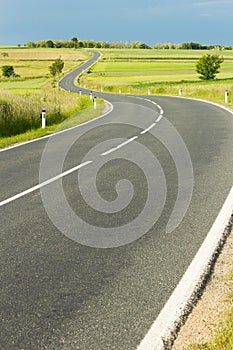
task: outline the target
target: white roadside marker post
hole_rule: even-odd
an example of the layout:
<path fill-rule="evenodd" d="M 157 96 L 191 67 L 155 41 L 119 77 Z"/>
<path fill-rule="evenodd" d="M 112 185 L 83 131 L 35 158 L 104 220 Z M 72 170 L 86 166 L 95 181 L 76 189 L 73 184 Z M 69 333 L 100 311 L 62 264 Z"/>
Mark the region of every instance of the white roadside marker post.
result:
<path fill-rule="evenodd" d="M 42 128 L 45 128 L 46 124 L 46 111 L 47 110 L 43 109 L 41 114 L 42 124 Z"/>
<path fill-rule="evenodd" d="M 96 98 L 95 96 L 93 100 L 94 108 L 95 110 L 97 106 Z"/>
<path fill-rule="evenodd" d="M 148 90 L 148 95 L 152 94 L 151 93 L 149 87 Z"/>
<path fill-rule="evenodd" d="M 182 89 L 180 87 L 179 92 L 180 97 L 182 94 Z"/>
<path fill-rule="evenodd" d="M 225 103 L 228 103 L 228 98 L 229 94 L 227 90 L 225 92 Z"/>

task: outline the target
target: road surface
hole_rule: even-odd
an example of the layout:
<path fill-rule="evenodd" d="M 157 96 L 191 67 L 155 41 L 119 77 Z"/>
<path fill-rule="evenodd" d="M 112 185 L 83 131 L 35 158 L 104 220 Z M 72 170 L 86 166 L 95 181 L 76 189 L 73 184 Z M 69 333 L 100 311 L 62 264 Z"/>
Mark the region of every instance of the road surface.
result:
<path fill-rule="evenodd" d="M 196 101 L 178 98 L 153 96 L 140 98 L 118 95 L 101 95 L 113 104 L 112 112 L 90 123 L 56 135 L 0 152 L 0 205 L 0 241 L 1 277 L 0 350 L 33 349 L 130 350 L 136 349 L 175 288 L 201 245 L 225 200 L 232 186 L 232 165 L 233 161 L 232 144 L 233 119 L 231 114 L 216 106 Z M 193 179 L 185 179 L 189 185 L 194 181 L 191 201 L 181 223 L 171 232 L 167 233 L 167 226 L 173 210 L 179 190 L 179 176 L 176 161 L 181 153 L 187 155 L 183 149 L 170 149 L 174 137 L 175 146 L 177 134 L 182 139 L 192 162 Z M 156 206 L 154 222 L 148 224 L 151 216 L 137 222 L 134 227 L 129 225 L 140 215 L 147 200 L 150 180 L 155 180 L 156 198 L 149 205 Z M 99 248 L 90 228 L 106 229 L 127 227 L 123 231 L 123 241 L 120 233 L 117 241 L 102 238 Z M 72 85 L 76 71 L 60 84 L 63 88 L 79 92 L 79 88 Z M 63 200 L 58 192 L 57 183 L 62 184 L 64 197 L 75 217 L 63 210 Z M 97 183 L 97 188 L 103 199 L 102 208 L 96 204 L 93 183 Z M 156 169 L 152 165 L 144 169 L 144 161 L 147 156 L 157 160 Z M 126 178 L 127 182 L 120 182 L 119 193 L 123 208 L 117 204 L 116 183 Z M 76 236 L 69 237 L 76 224 L 76 217 L 80 218 Z M 54 179 L 50 184 L 34 187 L 50 179 Z M 84 167 L 66 174 L 64 173 L 80 165 Z M 143 234 L 134 237 L 138 228 Z M 159 207 L 160 201 L 164 201 L 161 213 Z M 88 204 L 82 197 L 87 192 Z M 104 208 L 109 202 L 109 212 Z M 171 132 L 171 125 L 178 133 Z M 63 156 L 65 163 L 59 164 Z M 111 207 L 111 201 L 115 201 L 115 206 Z M 63 178 L 56 179 L 61 173 Z M 158 138 L 164 136 L 163 142 Z M 99 172 L 94 168 L 100 166 Z M 60 224 L 65 231 L 59 229 Z"/>

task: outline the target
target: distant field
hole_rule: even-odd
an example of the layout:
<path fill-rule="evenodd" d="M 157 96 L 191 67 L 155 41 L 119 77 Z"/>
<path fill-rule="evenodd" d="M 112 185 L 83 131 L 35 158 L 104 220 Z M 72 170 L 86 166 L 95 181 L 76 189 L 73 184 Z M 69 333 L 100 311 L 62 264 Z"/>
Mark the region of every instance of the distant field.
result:
<path fill-rule="evenodd" d="M 131 62 L 126 61 L 118 62 L 100 62 L 92 68 L 90 73 L 85 76 L 87 84 L 93 84 L 92 87 L 97 86 L 103 87 L 112 85 L 120 87 L 130 85 L 134 83 L 146 83 L 150 82 L 154 83 L 159 82 L 180 81 L 184 80 L 188 81 L 199 80 L 195 67 L 196 67 L 196 61 L 192 60 L 185 61 L 183 60 L 178 61 L 172 60 L 160 60 L 153 62 L 139 62 L 141 61 Z M 221 72 L 217 77 L 221 79 L 224 79 L 233 77 L 233 61 L 231 62 L 223 62 Z"/>
<path fill-rule="evenodd" d="M 79 66 L 83 61 L 87 60 L 89 56 L 86 51 L 82 50 L 66 49 L 44 49 L 40 48 L 36 49 L 0 47 L 0 70 L 3 65 L 13 65 L 16 74 L 20 76 L 18 79 L 6 79 L 0 76 L 0 89 L 13 90 L 21 90 L 21 94 L 23 90 L 39 89 L 51 78 L 49 72 L 49 66 L 51 66 L 55 59 L 60 57 L 65 63 L 63 71 L 65 73 Z"/>
<path fill-rule="evenodd" d="M 177 96 L 182 88 L 182 96 L 186 97 L 199 98 L 208 100 L 224 104 L 224 96 L 226 89 L 229 93 L 228 104 L 229 107 L 233 106 L 232 100 L 233 84 L 233 50 L 188 50 L 170 49 L 166 50 L 150 49 L 102 49 L 102 59 L 80 78 L 78 83 L 87 88 L 99 91 L 108 92 L 145 95 L 149 92 L 154 95 L 170 95 Z M 201 81 L 196 71 L 196 64 L 198 59 L 205 54 L 218 54 L 224 56 L 224 61 L 221 67 L 220 73 L 214 81 Z"/>
<path fill-rule="evenodd" d="M 233 51 L 226 51 L 192 50 L 136 50 L 128 49 L 116 50 L 107 49 L 101 51 L 103 54 L 102 60 L 94 66 L 82 80 L 82 83 L 93 89 L 100 89 L 112 91 L 118 88 L 137 87 L 138 84 L 143 84 L 168 82 L 195 81 L 199 80 L 196 70 L 196 65 L 198 58 L 207 53 L 217 53 L 224 56 L 225 61 L 222 65 L 221 72 L 218 76 L 219 79 L 233 78 Z"/>
<path fill-rule="evenodd" d="M 160 61 L 136 61 L 128 62 L 130 61 L 114 62 L 101 62 L 96 65 L 87 76 L 87 81 L 104 85 L 127 85 L 133 83 L 140 83 L 164 81 L 193 80 L 197 78 L 197 75 L 195 71 L 195 61 L 189 61 L 186 62 L 162 60 Z M 231 65 L 233 69 L 233 63 Z"/>
<path fill-rule="evenodd" d="M 203 55 L 209 53 L 216 53 L 220 54 L 224 56 L 224 58 L 233 60 L 233 50 L 227 50 L 223 51 L 215 50 L 191 50 L 169 49 L 112 49 L 100 49 L 103 54 L 103 59 L 106 60 L 110 59 L 111 60 L 123 60 L 127 59 L 134 60 L 141 59 L 139 60 L 146 59 L 146 60 L 150 59 L 154 60 L 159 59 L 184 59 L 182 58 L 189 59 L 197 59 Z"/>

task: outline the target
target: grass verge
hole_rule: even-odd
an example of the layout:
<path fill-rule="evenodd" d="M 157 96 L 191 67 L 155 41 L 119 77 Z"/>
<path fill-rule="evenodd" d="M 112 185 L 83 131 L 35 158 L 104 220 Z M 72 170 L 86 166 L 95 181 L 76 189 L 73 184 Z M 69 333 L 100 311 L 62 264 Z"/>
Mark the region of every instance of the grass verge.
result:
<path fill-rule="evenodd" d="M 45 136 L 50 135 L 56 132 L 61 131 L 80 124 L 97 117 L 103 113 L 105 106 L 104 101 L 98 99 L 97 108 L 94 110 L 93 106 L 85 108 L 79 112 L 74 114 L 70 117 L 64 120 L 62 123 L 50 126 L 43 129 L 41 128 L 28 131 L 25 133 L 9 137 L 0 138 L 0 148 L 5 148 L 15 144 L 24 142 L 28 141 Z"/>

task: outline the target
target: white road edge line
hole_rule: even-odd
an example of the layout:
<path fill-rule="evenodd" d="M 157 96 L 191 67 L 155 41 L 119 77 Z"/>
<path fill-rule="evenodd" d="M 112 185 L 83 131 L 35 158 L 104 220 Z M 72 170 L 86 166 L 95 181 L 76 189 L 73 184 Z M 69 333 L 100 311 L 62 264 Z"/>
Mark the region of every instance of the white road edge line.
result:
<path fill-rule="evenodd" d="M 202 102 L 204 103 L 213 105 L 227 111 L 228 112 L 233 115 L 233 110 L 230 109 L 226 106 L 210 101 L 202 99 L 194 98 L 185 97 L 177 96 L 169 96 L 169 98 L 176 98 L 190 100 Z"/>
<path fill-rule="evenodd" d="M 173 333 L 177 323 L 181 318 L 192 299 L 192 298 L 196 291 L 198 285 L 208 270 L 209 265 L 223 236 L 223 233 L 228 223 L 233 211 L 233 187 L 232 187 L 215 221 L 204 241 L 179 283 L 150 329 L 136 350 L 164 350 L 165 346 L 163 339 L 168 339 Z"/>
<path fill-rule="evenodd" d="M 91 161 L 87 161 L 83 163 L 82 163 L 77 166 L 70 169 L 52 178 L 26 190 L 22 192 L 7 199 L 0 202 L 0 207 L 5 205 L 19 198 L 24 196 L 41 188 L 52 183 L 53 182 L 67 175 L 72 173 L 77 170 L 93 162 Z"/>

